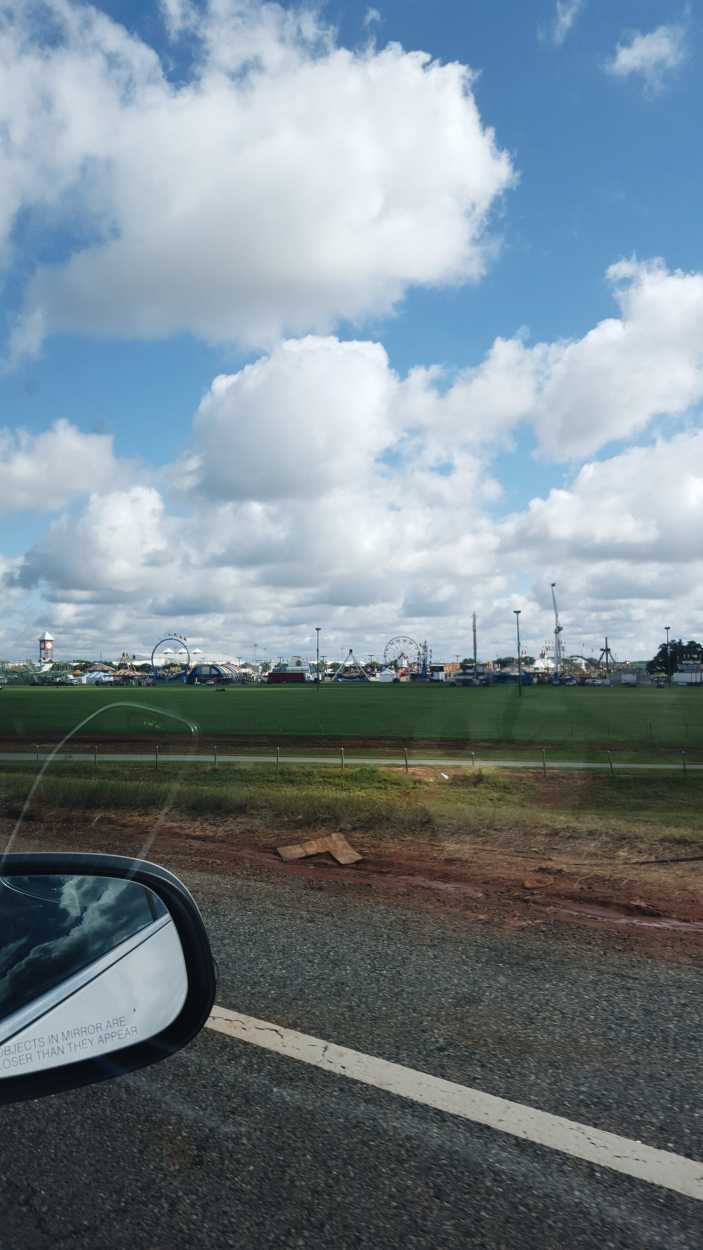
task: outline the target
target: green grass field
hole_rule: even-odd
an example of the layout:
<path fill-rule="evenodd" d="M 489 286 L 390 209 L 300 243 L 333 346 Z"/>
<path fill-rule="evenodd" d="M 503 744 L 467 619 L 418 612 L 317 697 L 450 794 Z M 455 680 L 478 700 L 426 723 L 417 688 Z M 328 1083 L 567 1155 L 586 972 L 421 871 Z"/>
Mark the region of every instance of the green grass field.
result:
<path fill-rule="evenodd" d="M 235 688 L 224 691 L 179 687 L 145 689 L 51 688 L 6 688 L 0 691 L 0 737 L 4 744 L 50 743 L 74 731 L 83 742 L 117 738 L 154 742 L 176 737 L 198 742 L 255 738 L 290 746 L 293 740 L 332 745 L 349 740 L 377 742 L 462 744 L 471 743 L 544 744 L 560 750 L 595 749 L 609 744 L 622 748 L 678 748 L 703 749 L 703 694 L 695 688 L 526 688 L 521 699 L 515 687 L 469 689 L 420 686 L 373 686 L 343 687 L 331 686 Z"/>

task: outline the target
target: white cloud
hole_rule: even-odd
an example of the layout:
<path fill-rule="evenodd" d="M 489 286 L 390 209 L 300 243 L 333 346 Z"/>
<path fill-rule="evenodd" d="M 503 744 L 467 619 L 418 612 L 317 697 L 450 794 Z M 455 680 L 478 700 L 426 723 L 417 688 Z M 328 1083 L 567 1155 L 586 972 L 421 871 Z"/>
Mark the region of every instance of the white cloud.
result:
<path fill-rule="evenodd" d="M 444 388 L 440 369 L 414 369 L 400 386 L 397 403 L 413 446 L 412 432 L 420 429 L 422 450 L 434 460 L 450 458 L 457 445 L 487 448 L 505 444 L 514 428 L 524 422 L 533 427 L 541 454 L 555 461 L 579 460 L 614 441 L 622 441 L 644 432 L 656 418 L 679 417 L 703 399 L 703 274 L 668 270 L 662 261 L 639 262 L 632 260 L 611 265 L 606 276 L 620 315 L 600 321 L 580 339 L 530 343 L 523 332 L 511 339 L 497 338 L 480 365 L 462 371 Z"/>
<path fill-rule="evenodd" d="M 685 31 L 684 26 L 673 24 L 660 26 L 654 30 L 645 34 L 636 31 L 627 42 L 618 44 L 613 56 L 605 67 L 613 77 L 624 78 L 639 74 L 649 92 L 657 92 L 662 88 L 667 77 L 674 73 L 683 63 L 687 54 Z"/>
<path fill-rule="evenodd" d="M 252 66 L 275 72 L 300 64 L 301 58 L 335 50 L 335 33 L 333 28 L 323 25 L 319 6 L 290 7 L 268 0 L 204 0 L 204 4 L 192 0 L 161 0 L 161 6 L 167 29 L 176 40 L 186 33 L 198 50 L 201 66 L 234 75 Z"/>
<path fill-rule="evenodd" d="M 662 261 L 622 261 L 610 267 L 606 277 L 621 315 L 600 321 L 580 339 L 529 343 L 525 334 L 496 339 L 482 361 L 450 378 L 437 366 L 414 368 L 402 379 L 394 373 L 380 344 L 313 337 L 288 341 L 234 375 L 217 378 L 196 414 L 194 446 L 176 473 L 181 482 L 215 498 L 268 500 L 323 491 L 374 475 L 388 463 L 389 472 L 421 462 L 430 467 L 451 466 L 465 452 L 479 453 L 482 460 L 507 446 L 516 427 L 525 423 L 533 428 L 541 454 L 555 461 L 577 461 L 607 445 L 641 434 L 658 418 L 680 418 L 703 398 L 703 274 L 668 270 Z M 500 487 L 488 487 L 494 499 Z"/>
<path fill-rule="evenodd" d="M 655 417 L 680 415 L 703 398 L 703 274 L 667 270 L 662 262 L 623 261 L 610 267 L 608 275 L 621 315 L 600 322 L 581 339 L 548 345 L 542 344 L 533 349 L 536 368 L 540 375 L 539 396 L 534 419 L 540 443 L 546 453 L 557 460 L 587 456 L 609 441 L 627 439 L 643 431 Z"/>
<path fill-rule="evenodd" d="M 703 274 L 668 270 L 662 261 L 620 261 L 609 268 L 606 276 L 621 315 L 602 320 L 581 338 L 529 344 L 524 333 L 512 339 L 497 339 L 481 364 L 460 374 L 455 383 L 443 396 L 433 395 L 431 385 L 437 379 L 421 373 L 406 384 L 411 392 L 414 380 L 418 403 L 431 404 L 425 418 L 437 430 L 489 443 L 504 439 L 519 422 L 531 423 L 543 455 L 558 462 L 587 457 L 610 442 L 628 439 L 647 429 L 655 418 L 680 416 L 703 399 Z"/>
<path fill-rule="evenodd" d="M 0 156 L 0 236 L 8 256 L 14 224 L 22 210 L 59 229 L 70 221 L 74 243 L 64 261 L 37 269 L 13 335 L 11 356 L 37 350 L 44 335 L 58 330 L 150 338 L 188 331 L 210 340 L 269 345 L 284 332 L 328 331 L 340 318 L 359 319 L 388 311 L 412 286 L 478 280 L 491 250 L 486 227 L 496 200 L 515 180 L 511 163 L 482 122 L 472 92 L 472 72 L 458 64 L 440 65 L 423 52 L 406 52 L 397 44 L 354 52 L 338 46 L 310 12 L 235 0 L 211 0 L 204 11 L 170 0 L 162 8 L 173 38 L 187 31 L 197 53 L 191 79 L 177 86 L 168 80 L 155 52 L 104 15 L 65 0 L 44 0 L 40 25 L 35 9 L 5 1 L 0 4 L 0 122 L 13 139 Z"/>
<path fill-rule="evenodd" d="M 200 405 L 193 424 L 197 451 L 187 468 L 192 481 L 204 492 L 219 498 L 268 500 L 284 497 L 310 497 L 350 481 L 357 481 L 395 436 L 390 410 L 392 395 L 397 383 L 380 344 L 313 337 L 286 342 L 235 375 L 217 377 Z"/>
<path fill-rule="evenodd" d="M 112 435 L 83 433 L 66 420 L 57 420 L 49 430 L 32 436 L 23 430 L 0 429 L 0 512 L 59 510 L 73 498 L 104 489 L 125 473 L 127 467 L 114 460 Z"/>
<path fill-rule="evenodd" d="M 76 601 L 122 601 L 131 594 L 144 592 L 161 563 L 177 564 L 177 552 L 169 544 L 168 526 L 164 514 L 164 503 L 155 488 L 137 485 L 127 489 L 92 494 L 83 511 L 77 516 L 66 514 L 51 523 L 44 537 L 31 549 L 20 572 L 20 583 L 28 587 L 43 582 L 61 590 Z"/>
<path fill-rule="evenodd" d="M 497 338 L 480 365 L 461 371 L 452 385 L 440 395 L 431 392 L 435 411 L 427 416 L 428 437 L 442 434 L 451 441 L 458 440 L 475 445 L 503 443 L 507 435 L 522 421 L 533 418 L 538 402 L 540 346 L 534 349 L 526 348 L 524 336 L 511 339 Z"/>
<path fill-rule="evenodd" d="M 425 389 L 425 424 L 418 418 L 422 404 L 406 411 L 404 387 L 379 344 L 310 338 L 285 344 L 236 374 L 216 379 L 195 416 L 191 452 L 169 474 L 178 487 L 179 515 L 174 515 L 154 488 L 139 486 L 92 496 L 82 512 L 59 517 L 28 553 L 18 577 L 22 586 L 41 590 L 74 638 L 108 620 L 106 637 L 128 628 L 140 648 L 157 629 L 184 616 L 199 629 L 218 630 L 220 617 L 245 619 L 244 636 L 263 627 L 280 637 L 318 611 L 343 631 L 350 610 L 358 621 L 406 619 L 430 604 L 432 616 L 455 601 L 470 578 L 474 587 L 495 576 L 490 557 L 496 543 L 481 512 L 498 488 L 471 450 L 445 436 L 451 463 L 439 473 L 432 465 L 438 442 L 427 426 L 442 399 L 431 384 Z M 412 441 L 403 447 L 408 419 L 413 423 Z M 455 587 L 448 599 L 441 585 L 448 577 Z M 397 455 L 392 467 L 383 452 Z"/>
<path fill-rule="evenodd" d="M 576 20 L 584 8 L 584 0 L 556 0 L 555 12 L 551 32 L 552 41 L 555 46 L 561 46 L 564 42 Z"/>
<path fill-rule="evenodd" d="M 503 541 L 520 553 L 529 548 L 541 551 L 547 559 L 598 560 L 601 552 L 605 559 L 627 560 L 629 564 L 678 564 L 701 559 L 700 529 L 703 518 L 703 432 L 683 433 L 645 447 L 632 448 L 601 462 L 589 462 L 581 468 L 568 488 L 553 489 L 545 499 L 534 499 L 525 512 L 507 520 L 501 528 Z"/>
<path fill-rule="evenodd" d="M 197 12 L 191 0 L 160 0 L 160 6 L 162 15 L 167 32 L 171 39 L 176 40 L 187 30 L 192 29 L 197 20 Z"/>
<path fill-rule="evenodd" d="M 632 448 L 607 460 L 584 465 L 569 486 L 532 501 L 527 509 L 500 523 L 499 559 L 507 570 L 542 568 L 541 607 L 548 607 L 548 581 L 559 579 L 560 600 L 567 608 L 564 620 L 568 651 L 578 651 L 583 639 L 592 641 L 608 634 L 618 657 L 652 654 L 663 637 L 663 621 L 671 621 L 675 635 L 702 637 L 703 631 L 703 558 L 699 541 L 703 519 L 703 433 L 694 430 L 643 448 Z M 534 614 L 539 613 L 540 591 L 536 587 Z"/>
<path fill-rule="evenodd" d="M 536 648 L 549 633 L 549 581 L 558 579 L 571 649 L 595 648 L 599 634 L 610 633 L 623 654 L 654 648 L 656 615 L 666 608 L 682 632 L 700 632 L 703 619 L 702 562 L 698 553 L 703 507 L 703 433 L 664 433 L 663 416 L 685 414 L 703 395 L 703 275 L 668 271 L 662 262 L 627 261 L 608 271 L 619 315 L 598 323 L 580 339 L 529 344 L 525 333 L 496 340 L 481 362 L 453 376 L 430 364 L 398 376 L 381 344 L 323 336 L 286 341 L 237 372 L 216 378 L 195 413 L 190 446 L 161 476 L 163 491 L 128 480 L 98 487 L 83 508 L 59 517 L 23 559 L 4 569 L 9 586 L 32 591 L 30 612 L 39 604 L 77 649 L 147 650 L 167 628 L 180 628 L 206 647 L 236 653 L 255 637 L 272 655 L 307 648 L 315 623 L 325 622 L 327 653 L 342 653 L 347 645 L 378 652 L 383 636 L 400 631 L 431 638 L 439 655 L 464 648 L 472 609 L 479 611 L 483 638 L 495 654 L 510 646 L 511 607 L 522 606 L 528 645 Z M 500 516 L 501 490 L 493 464 L 520 423 L 534 430 L 545 454 L 575 462 L 614 441 L 644 434 L 656 420 L 658 441 L 579 467 L 567 483 L 506 518 Z M 26 448 L 25 479 L 36 482 L 41 475 L 29 462 L 56 463 L 44 450 L 50 431 Z M 0 622 L 0 653 L 18 626 Z"/>
<path fill-rule="evenodd" d="M 447 658 L 468 646 L 471 610 L 479 611 L 481 650 L 496 655 L 511 647 L 512 606 L 522 606 L 525 642 L 534 651 L 551 632 L 549 581 L 557 578 L 568 650 L 593 652 L 606 632 L 618 655 L 650 654 L 658 642 L 663 612 L 677 633 L 699 635 L 703 622 L 703 559 L 699 553 L 703 509 L 703 433 L 691 431 L 584 466 L 569 483 L 504 519 L 487 512 L 481 489 L 488 470 L 477 459 L 462 455 L 453 475 L 434 474 L 420 460 L 392 478 L 357 468 L 354 480 L 271 501 L 211 501 L 202 495 L 188 515 L 170 513 L 154 489 L 136 488 L 91 499 L 82 513 L 54 523 L 28 556 L 20 575 L 20 586 L 43 588 L 44 611 L 62 647 L 146 650 L 169 628 L 182 629 L 196 645 L 249 655 L 256 639 L 265 655 L 314 650 L 314 624 L 323 623 L 326 654 L 342 654 L 348 645 L 378 654 L 387 636 L 398 631 L 430 638 L 437 656 Z"/>

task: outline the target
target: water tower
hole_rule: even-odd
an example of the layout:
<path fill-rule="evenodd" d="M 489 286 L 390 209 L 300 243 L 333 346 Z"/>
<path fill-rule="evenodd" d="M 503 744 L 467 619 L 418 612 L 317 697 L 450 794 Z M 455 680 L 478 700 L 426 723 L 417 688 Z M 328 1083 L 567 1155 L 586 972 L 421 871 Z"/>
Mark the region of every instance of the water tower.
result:
<path fill-rule="evenodd" d="M 49 663 L 53 661 L 54 639 L 52 635 L 46 630 L 39 640 L 39 660 L 40 664 Z"/>

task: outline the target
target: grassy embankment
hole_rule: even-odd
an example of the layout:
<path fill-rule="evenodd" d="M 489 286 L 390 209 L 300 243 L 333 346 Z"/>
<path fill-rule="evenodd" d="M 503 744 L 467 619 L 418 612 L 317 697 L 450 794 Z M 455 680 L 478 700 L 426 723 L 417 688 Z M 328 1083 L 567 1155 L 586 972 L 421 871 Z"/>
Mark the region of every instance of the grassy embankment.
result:
<path fill-rule="evenodd" d="M 534 839 L 573 845 L 581 842 L 613 849 L 667 845 L 703 849 L 703 823 L 700 816 L 703 793 L 703 777 L 694 774 L 667 776 L 536 774 L 482 771 L 444 777 L 437 768 L 409 774 L 369 768 L 334 770 L 327 768 L 222 768 L 194 765 L 185 770 L 157 770 L 143 766 L 101 765 L 97 771 L 87 764 L 52 764 L 33 794 L 26 814 L 46 821 L 52 811 L 75 816 L 78 823 L 86 813 L 151 813 L 174 818 L 243 819 L 257 836 L 268 842 L 272 834 L 334 828 L 364 835 L 365 842 L 417 838 L 460 848 L 462 840 L 529 845 Z M 17 818 L 37 775 L 36 765 L 11 766 L 0 770 L 0 813 Z"/>

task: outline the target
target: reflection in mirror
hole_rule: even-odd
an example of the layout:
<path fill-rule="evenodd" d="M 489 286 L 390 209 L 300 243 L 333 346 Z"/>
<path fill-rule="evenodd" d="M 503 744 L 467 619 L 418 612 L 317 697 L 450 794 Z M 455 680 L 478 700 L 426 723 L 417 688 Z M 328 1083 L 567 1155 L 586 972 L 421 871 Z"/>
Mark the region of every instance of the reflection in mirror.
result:
<path fill-rule="evenodd" d="M 178 933 L 164 904 L 152 891 L 137 882 L 100 876 L 0 876 L 0 1078 L 95 1057 L 152 1038 L 174 1021 L 185 1001 L 188 978 Z"/>

